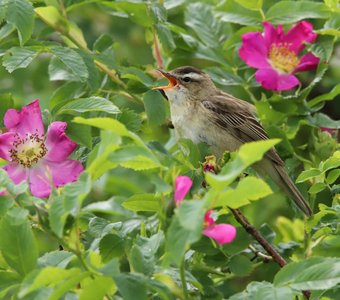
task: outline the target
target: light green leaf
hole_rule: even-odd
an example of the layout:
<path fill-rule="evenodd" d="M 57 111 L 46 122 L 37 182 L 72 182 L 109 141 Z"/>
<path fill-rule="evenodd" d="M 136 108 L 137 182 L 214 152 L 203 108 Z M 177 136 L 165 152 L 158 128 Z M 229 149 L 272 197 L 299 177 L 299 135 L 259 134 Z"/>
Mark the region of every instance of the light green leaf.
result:
<path fill-rule="evenodd" d="M 323 172 L 325 172 L 329 170 L 334 168 L 338 168 L 340 165 L 340 151 L 335 151 L 332 156 L 323 162 L 322 167 Z"/>
<path fill-rule="evenodd" d="M 324 290 L 332 288 L 340 283 L 340 258 L 313 257 L 302 261 L 290 263 L 281 269 L 276 275 L 274 279 L 274 286 L 281 287 L 287 286 L 293 289 L 300 290 Z"/>
<path fill-rule="evenodd" d="M 166 120 L 166 111 L 165 102 L 163 96 L 157 91 L 149 91 L 144 95 L 143 100 L 144 104 L 146 113 L 148 118 L 149 125 L 152 126 L 158 126 L 164 124 Z"/>
<path fill-rule="evenodd" d="M 280 141 L 279 139 L 272 139 L 270 140 L 266 140 L 247 143 L 241 146 L 235 157 L 232 161 L 227 163 L 223 168 L 221 172 L 217 175 L 210 173 L 206 173 L 206 180 L 212 187 L 220 189 L 224 189 L 232 182 L 248 167 L 254 163 L 262 159 L 265 153 Z"/>
<path fill-rule="evenodd" d="M 272 193 L 272 191 L 268 185 L 262 180 L 258 178 L 249 176 L 240 181 L 235 189 L 230 189 L 226 191 L 221 193 L 217 197 L 216 195 L 212 201 L 214 207 L 225 206 L 229 206 L 233 208 L 237 208 L 246 205 L 250 203 L 250 201 L 258 200 Z"/>
<path fill-rule="evenodd" d="M 85 112 L 98 111 L 105 112 L 111 114 L 116 114 L 120 112 L 117 106 L 116 106 L 110 101 L 104 98 L 95 96 L 91 96 L 93 97 L 86 98 L 82 98 L 71 101 L 66 104 L 60 108 L 57 112 L 57 114 L 70 113 L 70 114 L 81 113 Z"/>
<path fill-rule="evenodd" d="M 4 258 L 8 265 L 21 275 L 26 275 L 36 267 L 38 252 L 37 246 L 30 224 L 27 219 L 27 211 L 21 208 L 14 207 L 10 210 L 7 213 L 0 221 L 0 249 Z"/>
<path fill-rule="evenodd" d="M 78 300 L 88 300 L 101 299 L 105 299 L 107 294 L 111 294 L 112 292 L 116 290 L 116 286 L 112 278 L 103 276 L 99 276 L 97 275 L 93 277 L 95 278 L 90 278 L 85 282 L 81 284 L 83 288 L 79 296 Z"/>
<path fill-rule="evenodd" d="M 15 70 L 21 68 L 26 68 L 33 60 L 38 54 L 39 52 L 30 48 L 26 47 L 24 48 L 14 47 L 10 49 L 9 49 L 5 56 L 3 58 L 3 65 L 9 73 L 11 73 Z"/>
<path fill-rule="evenodd" d="M 88 70 L 86 66 L 82 57 L 74 50 L 70 48 L 56 46 L 51 48 L 51 52 L 64 64 L 66 68 L 70 70 L 73 75 L 80 81 L 83 82 L 87 80 L 89 76 Z"/>
<path fill-rule="evenodd" d="M 333 100 L 334 98 L 340 94 L 340 83 L 336 85 L 329 93 L 323 94 L 313 99 L 308 102 L 308 106 L 312 108 L 321 102 Z"/>
<path fill-rule="evenodd" d="M 301 20 L 314 18 L 319 19 L 324 19 L 328 17 L 330 13 L 330 11 L 325 4 L 308 1 L 280 1 L 275 4 L 269 8 L 265 15 L 268 21 L 275 24 L 287 24 L 295 23 Z"/>
<path fill-rule="evenodd" d="M 178 209 L 175 216 L 172 220 L 171 224 L 168 230 L 166 240 L 166 253 L 169 259 L 177 265 L 181 264 L 185 252 L 191 243 L 193 243 L 199 240 L 201 236 L 201 232 L 203 225 L 203 220 L 206 209 L 206 201 L 202 200 L 195 200 L 190 201 L 186 201 L 182 202 Z"/>
<path fill-rule="evenodd" d="M 43 256 L 39 257 L 38 262 L 39 267 L 43 268 L 46 267 L 54 267 L 65 268 L 74 256 L 74 254 L 70 252 L 66 251 L 62 251 L 58 250 L 60 251 L 56 251 L 45 253 Z"/>
<path fill-rule="evenodd" d="M 301 173 L 296 180 L 296 183 L 300 183 L 308 180 L 319 176 L 320 174 L 321 176 L 321 171 L 319 169 L 313 168 L 312 169 L 306 170 Z"/>
<path fill-rule="evenodd" d="M 329 172 L 327 176 L 326 181 L 329 184 L 333 184 L 337 179 L 340 175 L 340 169 L 334 169 Z"/>
<path fill-rule="evenodd" d="M 33 31 L 34 23 L 34 12 L 33 7 L 31 2 L 27 0 L 2 0 L 0 3 L 0 8 L 7 23 L 12 24 L 18 31 L 19 41 L 21 46 L 27 42 L 31 36 Z"/>
<path fill-rule="evenodd" d="M 234 23 L 244 25 L 259 25 L 263 22 L 263 17 L 259 11 L 250 10 L 239 4 L 233 0 L 229 0 L 231 1 L 226 1 L 221 5 L 217 7 L 217 15 L 221 20 L 221 21 Z"/>
<path fill-rule="evenodd" d="M 323 190 L 327 187 L 325 183 L 321 182 L 320 182 L 313 184 L 309 190 L 307 191 L 311 194 L 316 194 Z"/>
<path fill-rule="evenodd" d="M 268 282 L 262 281 L 264 282 L 258 282 L 254 281 L 249 284 L 244 292 L 236 294 L 229 298 L 229 300 L 246 300 L 250 299 L 255 300 L 292 300 L 296 293 L 293 292 L 290 288 L 284 287 L 276 287 L 272 284 Z"/>
<path fill-rule="evenodd" d="M 243 6 L 248 9 L 255 10 L 260 10 L 263 4 L 263 0 L 235 0 L 235 1 Z"/>
<path fill-rule="evenodd" d="M 155 211 L 155 212 L 159 211 L 160 207 L 160 198 L 156 196 L 153 194 L 137 194 L 130 197 L 130 198 L 123 202 L 122 206 L 126 208 L 127 209 L 134 211 Z"/>

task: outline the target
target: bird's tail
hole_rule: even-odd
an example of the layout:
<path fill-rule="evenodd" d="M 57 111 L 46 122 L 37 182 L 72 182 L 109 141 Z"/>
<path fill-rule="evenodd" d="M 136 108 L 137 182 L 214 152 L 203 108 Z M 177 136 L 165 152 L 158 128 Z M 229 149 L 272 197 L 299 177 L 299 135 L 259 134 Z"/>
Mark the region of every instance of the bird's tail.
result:
<path fill-rule="evenodd" d="M 309 205 L 301 193 L 291 179 L 287 173 L 283 166 L 277 165 L 275 165 L 275 168 L 281 178 L 280 187 L 293 199 L 296 204 L 301 210 L 301 211 L 309 217 L 312 215 L 312 211 Z"/>

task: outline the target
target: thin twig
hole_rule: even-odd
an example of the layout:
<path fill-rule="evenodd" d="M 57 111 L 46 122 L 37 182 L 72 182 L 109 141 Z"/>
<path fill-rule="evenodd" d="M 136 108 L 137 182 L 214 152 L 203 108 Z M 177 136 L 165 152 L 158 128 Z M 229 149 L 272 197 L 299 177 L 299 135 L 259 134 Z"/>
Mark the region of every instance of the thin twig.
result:
<path fill-rule="evenodd" d="M 239 209 L 233 209 L 229 207 L 235 218 L 244 228 L 247 232 L 253 236 L 266 251 L 273 259 L 276 263 L 277 263 L 282 267 L 286 265 L 287 263 L 285 260 L 277 251 L 262 235 L 255 227 L 251 225 L 247 219 Z"/>

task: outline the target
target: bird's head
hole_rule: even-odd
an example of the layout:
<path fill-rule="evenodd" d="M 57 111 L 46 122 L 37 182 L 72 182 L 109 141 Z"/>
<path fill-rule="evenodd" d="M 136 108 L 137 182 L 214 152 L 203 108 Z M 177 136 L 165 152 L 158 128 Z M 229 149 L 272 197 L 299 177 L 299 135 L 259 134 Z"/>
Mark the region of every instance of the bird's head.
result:
<path fill-rule="evenodd" d="M 154 88 L 154 89 L 159 90 L 171 101 L 183 100 L 183 99 L 195 101 L 203 100 L 206 97 L 210 95 L 214 92 L 216 88 L 214 84 L 208 75 L 202 71 L 196 68 L 189 66 L 184 66 L 175 69 L 169 72 L 166 72 L 162 70 L 158 70 L 162 73 L 162 75 L 168 79 L 169 83 L 167 86 L 163 86 Z"/>

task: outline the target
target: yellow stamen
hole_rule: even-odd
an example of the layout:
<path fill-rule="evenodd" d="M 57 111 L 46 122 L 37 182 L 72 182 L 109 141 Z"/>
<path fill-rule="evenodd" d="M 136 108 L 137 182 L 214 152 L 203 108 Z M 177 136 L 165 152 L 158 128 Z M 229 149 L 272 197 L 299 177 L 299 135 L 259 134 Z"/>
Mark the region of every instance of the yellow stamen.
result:
<path fill-rule="evenodd" d="M 42 138 L 36 133 L 32 134 L 27 134 L 25 138 L 21 138 L 18 134 L 14 143 L 13 141 L 13 147 L 10 151 L 10 156 L 13 162 L 20 164 L 24 167 L 31 167 L 37 163 L 47 153 L 47 149 Z"/>
<path fill-rule="evenodd" d="M 287 73 L 292 73 L 299 63 L 299 59 L 294 52 L 289 49 L 289 45 L 286 43 L 281 43 L 277 44 L 273 44 L 270 49 L 269 54 L 269 58 L 272 66 L 276 69 L 282 72 Z"/>

